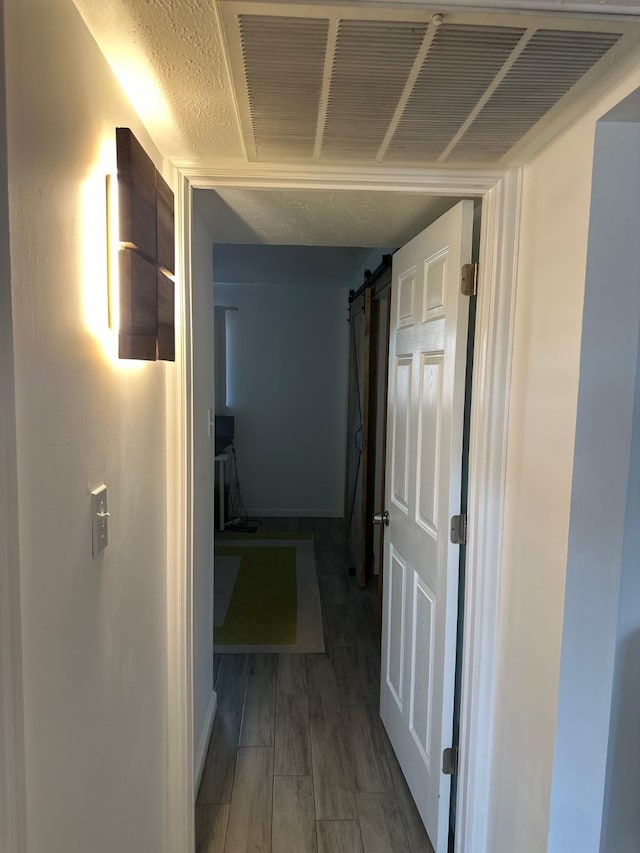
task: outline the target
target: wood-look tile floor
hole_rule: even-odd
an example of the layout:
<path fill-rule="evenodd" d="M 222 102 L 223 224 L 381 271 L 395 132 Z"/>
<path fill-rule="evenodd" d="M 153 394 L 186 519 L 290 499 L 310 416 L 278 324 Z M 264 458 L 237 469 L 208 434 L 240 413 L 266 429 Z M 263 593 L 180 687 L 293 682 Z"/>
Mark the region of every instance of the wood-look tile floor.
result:
<path fill-rule="evenodd" d="M 218 708 L 197 800 L 196 813 L 197 853 L 434 853 L 378 715 L 380 654 L 377 635 L 375 583 L 362 591 L 348 571 L 349 559 L 341 521 L 332 519 L 267 519 L 260 531 L 313 532 L 327 653 L 303 655 L 281 654 L 216 655 L 214 677 L 218 699 Z"/>

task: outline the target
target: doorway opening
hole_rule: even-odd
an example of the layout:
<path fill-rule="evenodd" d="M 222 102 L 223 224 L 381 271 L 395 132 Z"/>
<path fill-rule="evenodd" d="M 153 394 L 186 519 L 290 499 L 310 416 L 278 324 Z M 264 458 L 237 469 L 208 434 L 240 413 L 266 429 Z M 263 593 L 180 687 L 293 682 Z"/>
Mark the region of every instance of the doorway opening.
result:
<path fill-rule="evenodd" d="M 259 526 L 274 516 L 308 518 L 345 517 L 351 546 L 360 544 L 358 585 L 365 587 L 368 579 L 380 580 L 380 560 L 376 566 L 370 524 L 372 499 L 382 500 L 384 481 L 381 461 L 375 451 L 384 452 L 384 441 L 375 442 L 376 426 L 384 436 L 386 417 L 383 394 L 377 393 L 377 371 L 368 368 L 387 363 L 391 275 L 380 278 L 380 267 L 391 266 L 390 252 L 384 248 L 321 246 L 282 246 L 216 242 L 213 251 L 214 304 L 224 313 L 226 344 L 225 411 L 215 410 L 216 417 L 234 417 L 233 480 L 233 506 L 244 509 L 242 535 L 249 519 Z M 342 501 L 318 508 L 320 501 L 276 499 L 269 505 L 270 493 L 290 493 L 296 479 L 290 475 L 298 473 L 307 489 L 319 494 L 323 475 L 334 488 L 341 485 Z M 218 578 L 214 600 L 226 600 L 225 625 L 214 625 L 214 632 L 239 639 L 227 625 L 238 606 L 239 570 L 236 563 L 232 597 L 227 584 Z M 440 213 L 457 205 L 456 198 L 425 199 L 432 214 L 404 227 L 415 234 Z M 363 447 L 347 438 L 347 397 L 352 404 L 355 395 L 357 416 L 350 431 L 373 438 L 363 465 Z M 278 650 L 267 642 L 253 646 L 235 642 L 216 647 L 217 652 L 272 655 Z M 335 611 L 350 606 L 330 601 L 323 596 L 324 621 L 332 643 L 337 643 Z M 372 659 L 360 651 L 351 662 L 353 684 Z M 355 476 L 345 478 L 344 450 L 357 448 Z M 261 676 L 261 705 L 275 704 L 275 694 Z M 224 550 L 217 546 L 217 566 L 222 566 L 231 557 L 225 538 L 229 532 L 222 534 Z M 366 321 L 359 365 L 356 325 L 364 315 Z M 284 213 L 276 208 L 276 217 L 286 220 L 286 204 L 300 208 L 299 192 L 286 199 Z M 359 479 L 358 471 L 374 473 L 369 493 Z M 244 196 L 245 213 L 232 224 L 244 235 L 248 226 Z M 196 193 L 195 212 L 204 218 L 202 193 Z M 222 695 L 229 664 L 224 658 L 220 667 Z M 220 228 L 220 199 L 215 197 L 213 217 Z M 359 485 L 359 514 L 354 528 L 354 497 Z M 469 252 L 474 204 L 468 202 Z M 238 746 L 250 743 L 252 736 L 239 731 Z M 243 461 L 243 490 L 239 488 L 238 457 Z M 226 531 L 233 531 L 237 519 L 230 517 L 225 524 Z M 259 551 L 254 542 L 248 545 L 252 559 Z M 381 595 L 375 622 L 382 623 Z M 384 537 L 378 536 L 378 553 L 383 552 Z M 334 656 L 341 661 L 341 645 L 335 646 Z M 423 322 L 430 322 L 429 311 L 425 304 Z M 404 240 L 384 239 L 385 247 Z M 293 236 L 305 230 L 297 221 Z M 314 475 L 309 473 L 318 457 L 320 462 Z M 347 272 L 337 269 L 335 254 Z M 247 670 L 246 692 L 253 674 Z M 232 194 L 227 193 L 224 202 L 228 207 Z M 369 308 L 359 312 L 359 300 Z M 344 323 L 347 305 L 350 323 Z M 377 334 L 371 333 L 374 316 Z M 370 310 L 375 296 L 377 311 Z M 224 495 L 224 485 L 215 491 Z"/>
<path fill-rule="evenodd" d="M 459 807 L 456 821 L 461 839 L 482 821 L 481 802 L 487 798 L 489 781 L 483 764 L 470 761 L 469 743 L 488 745 L 487 735 L 490 730 L 491 690 L 494 668 L 492 635 L 487 623 L 494 620 L 495 599 L 489 592 L 497 587 L 499 562 L 495 560 L 496 548 L 499 552 L 502 506 L 501 499 L 484 504 L 478 498 L 486 493 L 486 485 L 493 477 L 493 496 L 497 495 L 494 483 L 500 482 L 504 463 L 504 427 L 499 414 L 504 411 L 508 383 L 504 380 L 509 368 L 510 327 L 515 253 L 520 191 L 520 172 L 514 171 L 503 177 L 495 175 L 423 175 L 405 176 L 405 180 L 380 180 L 380 176 L 340 176 L 332 180 L 307 178 L 303 180 L 283 174 L 276 178 L 254 181 L 263 189 L 251 191 L 260 194 L 267 186 L 287 193 L 290 188 L 321 189 L 346 198 L 350 193 L 364 199 L 370 191 L 380 199 L 390 198 L 401 189 L 416 195 L 440 196 L 450 203 L 452 196 L 466 194 L 483 198 L 483 231 L 481 253 L 487 284 L 479 299 L 479 338 L 482 342 L 478 384 L 485 390 L 472 404 L 475 440 L 470 449 L 472 475 L 469 486 L 469 502 L 472 507 L 476 537 L 471 543 L 474 572 L 468 583 L 467 607 L 474 615 L 463 653 L 461 741 L 459 776 Z M 229 185 L 244 191 L 251 187 L 252 178 L 226 175 L 224 179 L 198 177 L 197 184 L 204 189 Z M 193 396 L 189 366 L 185 364 L 184 400 Z M 466 691 L 479 697 L 470 714 L 464 713 Z M 190 196 L 185 182 L 185 224 L 191 220 Z M 186 612 L 173 628 L 192 624 Z M 189 312 L 193 287 L 185 293 Z M 187 728 L 183 726 L 186 742 L 193 742 Z"/>

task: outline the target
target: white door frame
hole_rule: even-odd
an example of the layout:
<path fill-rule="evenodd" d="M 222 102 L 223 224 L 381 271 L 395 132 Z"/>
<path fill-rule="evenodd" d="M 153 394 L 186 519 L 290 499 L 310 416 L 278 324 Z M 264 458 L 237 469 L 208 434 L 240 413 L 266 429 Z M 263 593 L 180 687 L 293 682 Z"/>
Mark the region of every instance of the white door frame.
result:
<path fill-rule="evenodd" d="M 522 181 L 522 170 L 478 172 L 366 168 L 274 168 L 251 163 L 241 168 L 213 170 L 207 173 L 189 169 L 172 171 L 176 203 L 178 282 L 176 354 L 176 374 L 167 395 L 168 445 L 174 452 L 169 461 L 168 551 L 169 739 L 169 853 L 192 853 L 194 846 L 192 605 L 192 385 L 190 249 L 191 189 L 244 188 L 402 191 L 411 193 L 482 198 L 480 274 L 476 321 L 469 460 L 468 531 L 456 836 L 456 853 L 486 853 L 496 670 L 498 595 L 500 586 L 508 414 Z"/>
<path fill-rule="evenodd" d="M 194 766 L 193 687 L 193 433 L 193 382 L 191 333 L 192 323 L 191 234 L 192 192 L 189 180 L 170 164 L 165 170 L 165 176 L 173 189 L 175 198 L 176 267 L 175 370 L 167 372 L 166 403 L 167 489 L 167 667 L 168 710 L 167 767 L 168 778 L 167 803 L 167 853 L 193 853 L 195 846 L 194 818 L 195 812 Z"/>

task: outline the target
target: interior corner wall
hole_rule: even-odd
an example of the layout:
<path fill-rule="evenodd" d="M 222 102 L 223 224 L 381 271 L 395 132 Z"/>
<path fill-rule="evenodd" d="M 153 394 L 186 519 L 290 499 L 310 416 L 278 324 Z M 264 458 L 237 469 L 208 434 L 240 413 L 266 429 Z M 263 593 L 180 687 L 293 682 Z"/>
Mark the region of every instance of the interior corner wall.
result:
<path fill-rule="evenodd" d="M 250 515 L 319 516 L 342 517 L 346 436 L 346 405 L 348 370 L 347 288 L 329 283 L 325 286 L 289 285 L 231 285 L 215 282 L 214 293 L 216 304 L 232 304 L 240 309 L 227 315 L 227 397 L 230 414 L 234 414 L 237 456 L 242 495 Z"/>
<path fill-rule="evenodd" d="M 633 731 L 628 742 L 618 741 L 627 717 L 638 717 L 638 686 L 632 683 L 638 670 L 638 652 L 632 647 L 640 628 L 640 611 L 638 577 L 637 522 L 628 509 L 637 503 L 638 469 L 632 470 L 629 480 L 640 323 L 640 290 L 637 277 L 640 261 L 640 108 L 635 122 L 602 121 L 597 127 L 595 143 L 572 491 L 548 851 L 560 853 L 571 847 L 585 853 L 631 853 L 638 849 L 640 825 L 637 806 L 637 786 L 640 781 L 640 747 Z M 609 814 L 605 829 L 608 843 L 601 846 L 610 733 L 617 760 L 609 775 Z M 612 691 L 617 650 L 620 654 L 617 694 L 612 703 Z M 627 523 L 626 547 L 627 575 L 624 579 L 625 519 Z M 621 587 L 631 597 L 622 599 Z"/>
<path fill-rule="evenodd" d="M 620 566 L 620 582 L 615 643 L 615 665 L 613 682 L 602 829 L 600 847 L 601 853 L 636 853 L 640 836 L 640 812 L 638 808 L 638 792 L 640 788 L 640 741 L 637 736 L 638 712 L 640 705 L 640 573 L 638 569 L 640 562 L 640 347 L 638 347 L 635 380 L 635 400 L 625 518 Z"/>
<path fill-rule="evenodd" d="M 175 366 L 161 363 L 126 365 L 108 357 L 97 336 L 107 332 L 103 145 L 114 147 L 115 126 L 130 126 L 160 168 L 161 160 L 71 0 L 4 0 L 7 98 L 9 214 L 14 348 L 27 815 L 29 853 L 66 853 L 70 851 L 160 853 L 166 850 L 167 778 L 167 704 L 165 375 Z M 98 558 L 92 560 L 90 490 L 103 483 L 109 488 L 109 545 Z"/>
<path fill-rule="evenodd" d="M 525 167 L 517 279 L 507 457 L 504 535 L 498 627 L 497 672 L 487 848 L 492 853 L 541 853 L 547 851 L 565 592 L 587 250 L 595 128 L 600 117 L 640 83 L 640 74 L 632 73 Z"/>
<path fill-rule="evenodd" d="M 192 219 L 191 259 L 192 267 L 193 428 L 193 623 L 194 763 L 197 785 L 202 768 L 215 709 L 215 699 L 213 677 L 213 609 L 214 451 L 213 429 L 209 429 L 209 414 L 215 406 L 213 358 L 214 334 L 212 236 L 194 208 Z"/>

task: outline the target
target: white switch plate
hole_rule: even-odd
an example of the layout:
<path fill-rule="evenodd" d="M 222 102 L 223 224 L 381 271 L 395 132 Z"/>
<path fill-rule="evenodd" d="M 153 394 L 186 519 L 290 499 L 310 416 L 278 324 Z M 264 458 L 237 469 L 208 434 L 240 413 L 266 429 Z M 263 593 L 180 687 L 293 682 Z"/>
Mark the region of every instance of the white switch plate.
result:
<path fill-rule="evenodd" d="M 107 485 L 103 485 L 92 491 L 91 495 L 92 507 L 92 549 L 93 557 L 95 557 L 108 545 L 108 522 L 109 514 L 107 510 Z"/>
<path fill-rule="evenodd" d="M 210 407 L 208 410 L 208 437 L 213 437 L 215 428 L 215 423 L 214 410 Z"/>

